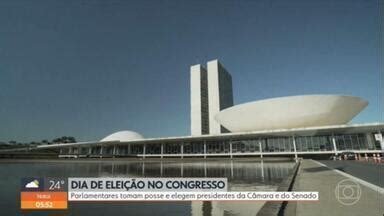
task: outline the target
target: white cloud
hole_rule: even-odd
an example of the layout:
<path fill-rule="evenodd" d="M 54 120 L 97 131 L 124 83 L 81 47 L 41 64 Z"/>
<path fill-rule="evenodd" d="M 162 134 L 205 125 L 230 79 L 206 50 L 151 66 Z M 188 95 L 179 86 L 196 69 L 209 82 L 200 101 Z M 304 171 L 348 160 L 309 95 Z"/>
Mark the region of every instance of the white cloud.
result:
<path fill-rule="evenodd" d="M 39 187 L 38 183 L 40 183 L 36 180 L 31 182 L 30 182 L 24 187 L 29 188 L 38 188 Z"/>

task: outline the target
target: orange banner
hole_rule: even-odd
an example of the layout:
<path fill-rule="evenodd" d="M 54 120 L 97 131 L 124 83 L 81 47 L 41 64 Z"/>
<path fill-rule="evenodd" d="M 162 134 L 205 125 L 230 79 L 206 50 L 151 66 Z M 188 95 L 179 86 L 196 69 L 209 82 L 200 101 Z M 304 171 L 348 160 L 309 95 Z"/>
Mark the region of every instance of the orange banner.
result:
<path fill-rule="evenodd" d="M 67 192 L 21 192 L 21 201 L 67 201 Z"/>
<path fill-rule="evenodd" d="M 67 209 L 68 205 L 67 192 L 21 192 L 21 209 Z"/>
<path fill-rule="evenodd" d="M 22 201 L 21 204 L 21 209 L 67 209 L 68 207 L 67 201 Z"/>

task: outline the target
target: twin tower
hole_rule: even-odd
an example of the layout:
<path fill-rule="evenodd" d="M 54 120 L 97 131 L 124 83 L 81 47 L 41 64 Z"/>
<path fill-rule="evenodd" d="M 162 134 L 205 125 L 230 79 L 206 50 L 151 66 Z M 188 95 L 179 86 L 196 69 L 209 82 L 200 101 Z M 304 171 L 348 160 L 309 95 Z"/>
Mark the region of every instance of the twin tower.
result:
<path fill-rule="evenodd" d="M 199 64 L 191 66 L 190 92 L 191 96 L 191 135 L 217 134 L 229 132 L 215 120 L 215 115 L 219 113 L 223 109 L 233 106 L 232 78 L 225 68 L 220 64 L 218 60 L 208 61 L 206 68 Z"/>

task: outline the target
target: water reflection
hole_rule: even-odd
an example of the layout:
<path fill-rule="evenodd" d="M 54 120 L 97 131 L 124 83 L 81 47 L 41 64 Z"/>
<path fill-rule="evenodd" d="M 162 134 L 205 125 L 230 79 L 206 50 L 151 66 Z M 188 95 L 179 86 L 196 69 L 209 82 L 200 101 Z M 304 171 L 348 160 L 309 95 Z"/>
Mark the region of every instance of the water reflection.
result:
<path fill-rule="evenodd" d="M 277 186 L 288 174 L 294 164 L 292 163 L 284 163 L 256 161 L 207 161 L 201 162 L 143 162 L 121 163 L 99 164 L 99 171 L 98 175 L 107 177 L 111 176 L 120 177 L 126 176 L 135 177 L 228 177 L 229 191 L 272 191 L 276 190 Z M 264 202 L 191 202 L 191 215 L 196 216 L 225 215 L 246 215 L 255 214 L 262 206 Z"/>
<path fill-rule="evenodd" d="M 211 161 L 195 162 L 143 162 L 121 163 L 99 164 L 99 176 L 117 176 L 154 177 L 228 177 L 229 191 L 272 191 L 276 190 L 277 186 L 288 174 L 294 163 L 265 163 L 262 161 L 227 161 L 215 162 Z M 250 203 L 236 202 L 198 202 L 195 201 L 191 203 L 191 215 L 196 216 L 225 215 L 243 215 L 256 214 L 265 202 L 254 202 Z"/>
<path fill-rule="evenodd" d="M 293 165 L 293 163 L 283 163 L 279 162 L 271 163 L 266 163 L 262 161 L 219 161 L 221 162 L 214 161 L 212 162 L 136 162 L 123 163 L 119 162 L 101 163 L 98 164 L 97 171 L 88 169 L 85 174 L 90 175 L 94 175 L 96 171 L 98 176 L 103 176 L 107 177 L 116 176 L 125 177 L 123 176 L 138 177 L 227 177 L 230 183 L 241 183 L 254 184 L 255 182 L 262 184 L 274 185 L 280 182 L 289 172 Z M 92 166 L 87 167 L 92 168 Z"/>
<path fill-rule="evenodd" d="M 250 202 L 246 203 L 242 202 L 192 202 L 191 207 L 191 215 L 194 216 L 241 216 L 256 215 L 256 214 L 260 209 L 263 206 L 264 202 Z"/>
<path fill-rule="evenodd" d="M 159 162 L 139 161 L 135 162 L 119 161 L 78 161 L 74 160 L 62 161 L 39 161 L 34 160 L 23 163 L 4 163 L 0 164 L 0 173 L 8 173 L 5 177 L 0 180 L 0 186 L 3 196 L 0 196 L 0 208 L 2 208 L 2 215 L 21 215 L 19 203 L 13 200 L 20 200 L 19 193 L 20 187 L 19 183 L 21 178 L 27 176 L 62 177 L 66 178 L 69 177 L 228 177 L 229 191 L 271 191 L 276 190 L 277 186 L 287 175 L 292 168 L 294 163 L 275 162 L 223 160 L 212 161 L 170 162 Z M 183 202 L 149 203 L 135 202 L 113 203 L 94 203 L 90 204 L 73 202 L 75 203 L 70 203 L 69 209 L 64 213 L 70 215 L 173 215 L 191 215 L 195 216 L 218 215 L 254 215 L 264 203 L 258 202 Z M 29 215 L 36 215 L 61 214 L 64 212 L 56 211 L 50 212 L 33 212 L 27 214 Z"/>

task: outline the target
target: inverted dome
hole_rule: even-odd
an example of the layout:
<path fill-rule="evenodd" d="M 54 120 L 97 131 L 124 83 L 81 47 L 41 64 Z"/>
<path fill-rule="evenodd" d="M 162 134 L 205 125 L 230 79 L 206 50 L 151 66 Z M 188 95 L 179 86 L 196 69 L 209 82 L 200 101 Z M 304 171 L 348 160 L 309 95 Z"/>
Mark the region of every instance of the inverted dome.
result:
<path fill-rule="evenodd" d="M 282 97 L 263 100 L 237 105 L 223 110 L 215 116 L 216 120 L 227 129 L 233 132 L 258 131 L 262 130 L 283 129 L 335 125 L 346 124 L 362 110 L 368 105 L 368 102 L 358 97 L 333 95 L 303 95 L 297 96 Z"/>
<path fill-rule="evenodd" d="M 143 139 L 144 137 L 140 134 L 136 132 L 132 131 L 120 131 L 109 135 L 102 139 L 101 141 L 119 141 L 121 142 L 135 140 Z"/>

